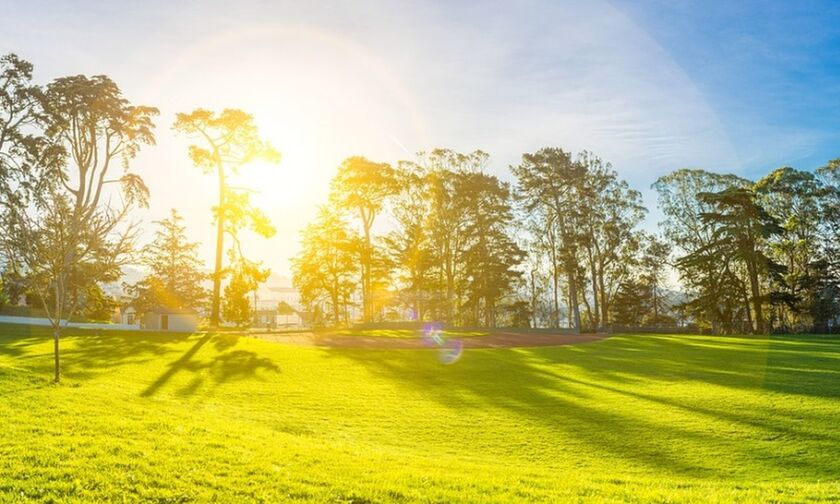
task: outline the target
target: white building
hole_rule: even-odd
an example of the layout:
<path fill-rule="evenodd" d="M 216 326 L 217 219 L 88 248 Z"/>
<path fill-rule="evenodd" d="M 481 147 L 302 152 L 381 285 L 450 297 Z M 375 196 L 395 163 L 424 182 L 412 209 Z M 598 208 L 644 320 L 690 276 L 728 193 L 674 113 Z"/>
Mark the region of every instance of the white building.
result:
<path fill-rule="evenodd" d="M 300 328 L 309 326 L 307 318 L 300 303 L 300 293 L 292 287 L 269 286 L 262 289 L 258 294 L 256 302 L 253 326 L 265 328 Z M 279 308 L 282 303 L 291 308 L 291 313 L 285 313 Z"/>
<path fill-rule="evenodd" d="M 198 327 L 198 316 L 195 310 L 190 309 L 166 308 L 161 307 L 149 310 L 143 315 L 142 328 L 148 330 L 178 332 L 195 332 Z"/>

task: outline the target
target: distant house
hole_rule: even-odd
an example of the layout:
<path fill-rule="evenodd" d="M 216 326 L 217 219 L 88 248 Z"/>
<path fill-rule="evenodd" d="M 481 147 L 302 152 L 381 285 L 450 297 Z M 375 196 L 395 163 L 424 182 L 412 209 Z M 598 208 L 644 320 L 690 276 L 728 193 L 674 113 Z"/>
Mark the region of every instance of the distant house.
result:
<path fill-rule="evenodd" d="M 179 332 L 193 332 L 197 330 L 198 324 L 198 315 L 196 311 L 188 308 L 184 309 L 159 307 L 148 310 L 143 316 L 143 328 L 147 330 Z"/>
<path fill-rule="evenodd" d="M 273 307 L 258 307 L 254 314 L 254 327 L 265 328 L 272 328 L 276 327 L 277 321 L 277 310 Z"/>
<path fill-rule="evenodd" d="M 138 323 L 138 319 L 137 315 L 136 310 L 133 306 L 129 305 L 119 311 L 120 318 L 119 323 L 130 325 L 134 325 Z"/>
<path fill-rule="evenodd" d="M 256 309 L 254 313 L 253 327 L 273 329 L 278 328 L 299 328 L 308 326 L 308 321 L 304 319 L 301 312 L 285 300 L 267 299 L 257 300 Z"/>

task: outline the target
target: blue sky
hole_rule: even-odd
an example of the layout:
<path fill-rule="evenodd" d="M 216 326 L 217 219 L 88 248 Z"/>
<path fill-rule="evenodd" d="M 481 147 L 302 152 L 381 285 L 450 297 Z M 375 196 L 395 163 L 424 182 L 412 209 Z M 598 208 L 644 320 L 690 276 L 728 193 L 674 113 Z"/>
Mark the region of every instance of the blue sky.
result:
<path fill-rule="evenodd" d="M 64 75 L 106 73 L 119 83 L 131 101 L 160 107 L 157 147 L 143 151 L 134 164 L 152 189 L 152 208 L 135 216 L 147 223 L 166 215 L 172 206 L 181 210 L 206 259 L 212 256 L 213 228 L 209 220 L 213 181 L 188 164 L 185 142 L 169 129 L 175 113 L 198 107 L 240 107 L 253 113 L 262 130 L 285 155 L 280 168 L 255 167 L 241 181 L 261 188 L 256 198 L 279 227 L 276 238 L 253 241 L 249 253 L 283 274 L 297 249 L 298 233 L 325 198 L 329 179 L 343 158 L 358 153 L 379 161 L 397 162 L 420 150 L 443 146 L 463 151 L 481 148 L 493 156 L 489 170 L 509 180 L 508 165 L 518 162 L 521 153 L 551 145 L 574 151 L 588 149 L 608 160 L 635 187 L 643 191 L 652 215 L 647 225 L 653 229 L 658 215 L 650 185 L 657 177 L 680 167 L 698 167 L 756 177 L 784 164 L 812 170 L 840 154 L 840 2 L 536 1 L 389 2 L 374 0 L 319 2 L 247 1 L 0 2 L 0 52 L 14 51 L 33 62 L 40 82 Z"/>
<path fill-rule="evenodd" d="M 674 2 L 649 1 L 622 1 L 615 3 L 654 36 L 697 86 L 720 117 L 739 154 L 742 169 L 749 175 L 759 176 L 771 168 L 786 164 L 809 170 L 821 166 L 829 159 L 840 157 L 840 2 L 823 1 L 771 2 Z"/>

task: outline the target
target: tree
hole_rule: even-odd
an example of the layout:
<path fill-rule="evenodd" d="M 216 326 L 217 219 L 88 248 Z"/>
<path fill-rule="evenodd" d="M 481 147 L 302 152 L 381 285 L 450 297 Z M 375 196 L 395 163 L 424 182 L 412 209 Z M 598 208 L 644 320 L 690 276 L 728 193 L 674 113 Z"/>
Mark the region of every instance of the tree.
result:
<path fill-rule="evenodd" d="M 480 150 L 465 154 L 446 149 L 436 149 L 428 153 L 419 153 L 416 164 L 424 174 L 424 190 L 429 207 L 429 211 L 424 222 L 424 227 L 429 236 L 427 254 L 431 264 L 428 307 L 435 320 L 441 320 L 451 324 L 464 325 L 466 316 L 463 312 L 468 279 L 466 274 L 464 256 L 467 245 L 465 234 L 468 218 L 467 207 L 463 198 L 466 174 L 482 172 L 489 159 L 488 154 Z"/>
<path fill-rule="evenodd" d="M 817 289 L 820 294 L 812 310 L 812 316 L 815 322 L 815 330 L 833 330 L 840 318 L 840 158 L 829 161 L 825 166 L 820 168 L 817 172 L 825 191 L 821 203 L 820 213 L 821 219 L 821 230 L 820 234 L 823 244 L 823 251 L 821 265 L 824 269 L 825 273 L 821 275 L 823 286 Z"/>
<path fill-rule="evenodd" d="M 701 221 L 713 228 L 712 238 L 709 244 L 688 256 L 681 258 L 679 262 L 686 264 L 699 260 L 726 258 L 733 259 L 741 264 L 746 270 L 751 302 L 754 332 L 760 334 L 765 332 L 765 321 L 763 307 L 768 298 L 763 295 L 761 286 L 763 278 L 773 277 L 775 281 L 781 281 L 780 275 L 784 268 L 766 255 L 765 247 L 767 239 L 782 232 L 777 220 L 772 216 L 757 202 L 755 193 L 749 188 L 729 188 L 718 192 L 703 192 L 696 195 L 699 200 L 711 206 L 711 210 L 701 214 Z"/>
<path fill-rule="evenodd" d="M 639 237 L 636 228 L 643 220 L 647 212 L 639 192 L 630 188 L 626 181 L 620 179 L 610 163 L 606 163 L 590 152 L 585 151 L 579 154 L 576 161 L 585 169 L 579 204 L 583 230 L 580 236 L 583 261 L 588 266 L 592 302 L 594 309 L 589 324 L 594 330 L 609 323 L 608 317 L 612 296 L 622 281 L 631 275 L 630 267 Z M 582 298 L 589 312 L 588 296 L 584 294 Z"/>
<path fill-rule="evenodd" d="M 396 174 L 398 189 L 393 201 L 392 214 L 395 226 L 384 239 L 385 246 L 397 272 L 397 279 L 403 289 L 403 298 L 414 319 L 423 321 L 429 309 L 430 297 L 433 287 L 433 275 L 434 263 L 432 253 L 432 238 L 428 223 L 432 211 L 428 196 L 428 178 L 424 170 L 415 163 L 404 161 L 399 164 Z"/>
<path fill-rule="evenodd" d="M 398 189 L 394 169 L 386 163 L 374 163 L 363 157 L 357 156 L 346 159 L 339 167 L 338 172 L 332 181 L 330 199 L 336 208 L 356 213 L 361 226 L 363 239 L 359 252 L 361 267 L 361 284 L 363 307 L 363 317 L 365 321 L 371 321 L 373 317 L 373 268 L 376 260 L 373 246 L 371 229 L 387 198 L 395 194 Z"/>
<path fill-rule="evenodd" d="M 33 65 L 14 54 L 8 54 L 0 57 L 0 203 L 6 208 L 11 205 L 18 206 L 26 204 L 28 197 L 43 190 L 59 175 L 61 147 L 51 143 L 45 136 L 43 130 L 48 120 L 43 109 L 44 95 L 42 88 L 32 83 Z"/>
<path fill-rule="evenodd" d="M 64 150 L 49 141 L 44 134 L 47 118 L 43 108 L 44 96 L 43 89 L 32 82 L 33 65 L 11 53 L 0 57 L 0 217 L 4 226 L 10 226 L 9 218 L 12 213 L 25 211 L 32 195 L 36 195 L 58 182 Z M 20 262 L 16 257 L 17 243 L 7 243 L 5 249 L 1 249 L 3 267 L 4 291 L 10 300 L 17 300 L 26 290 Z"/>
<path fill-rule="evenodd" d="M 130 163 L 142 146 L 154 144 L 152 117 L 158 113 L 156 108 L 130 105 L 114 82 L 105 76 L 79 76 L 58 78 L 49 84 L 43 98 L 45 138 L 62 153 L 59 176 L 48 189 L 38 193 L 29 207 L 11 209 L 4 227 L 4 243 L 6 250 L 14 250 L 31 288 L 38 293 L 53 328 L 55 360 L 55 382 L 60 380 L 59 342 L 62 330 L 78 308 L 83 288 L 99 281 L 113 280 L 133 249 L 136 228 L 130 225 L 119 228 L 132 208 L 147 205 L 148 192 L 141 178 L 129 171 Z M 114 206 L 108 186 L 117 183 L 119 203 Z M 122 165 L 122 173 L 114 174 L 116 162 Z"/>
<path fill-rule="evenodd" d="M 127 289 L 134 297 L 135 308 L 139 314 L 156 307 L 200 309 L 207 299 L 207 293 L 202 284 L 208 276 L 202 270 L 203 265 L 198 256 L 199 243 L 188 241 L 182 217 L 172 208 L 169 218 L 155 222 L 158 226 L 153 240 L 143 248 L 141 264 L 149 269 L 149 274 L 142 280 Z"/>
<path fill-rule="evenodd" d="M 568 304 L 573 317 L 572 326 L 580 332 L 582 326 L 579 303 L 580 290 L 579 259 L 580 233 L 584 228 L 583 210 L 580 203 L 583 197 L 586 168 L 573 160 L 571 154 L 557 148 L 543 148 L 535 153 L 523 155 L 520 165 L 510 167 L 517 179 L 518 196 L 525 210 L 544 217 L 541 225 L 548 237 L 555 310 L 559 314 L 559 290 L 561 270 L 565 274 L 568 290 Z"/>
<path fill-rule="evenodd" d="M 398 276 L 401 298 L 416 319 L 442 321 L 457 325 L 495 322 L 498 303 L 512 291 L 511 284 L 518 273 L 504 266 L 518 261 L 517 248 L 511 237 L 510 187 L 483 173 L 490 156 L 479 150 L 465 154 L 446 149 L 435 149 L 428 153 L 420 152 L 413 161 L 401 161 L 398 169 L 399 191 L 391 200 L 392 214 L 396 226 L 386 237 L 385 242 Z M 497 222 L 480 213 L 486 209 L 501 220 Z M 498 277 L 490 277 L 491 267 L 498 267 Z M 490 244 L 497 239 L 500 248 L 493 250 Z M 470 264 L 471 258 L 484 262 Z"/>
<path fill-rule="evenodd" d="M 465 275 L 469 280 L 465 286 L 466 297 L 464 307 L 469 315 L 469 322 L 495 328 L 497 316 L 497 304 L 520 276 L 522 272 L 512 269 L 523 261 L 524 253 L 512 239 L 510 233 L 513 217 L 510 188 L 495 177 L 478 172 L 459 174 L 458 195 L 466 211 L 466 224 L 464 231 L 466 245 L 462 259 Z"/>
<path fill-rule="evenodd" d="M 288 317 L 294 315 L 296 312 L 293 307 L 288 304 L 288 303 L 284 301 L 280 301 L 277 306 L 277 314 L 284 317 L 284 326 L 288 326 Z"/>
<path fill-rule="evenodd" d="M 773 171 L 754 185 L 760 204 L 780 223 L 781 231 L 769 239 L 769 254 L 772 259 L 787 268 L 783 276 L 784 302 L 775 304 L 777 317 L 783 329 L 808 330 L 814 325 L 810 315 L 810 308 L 816 301 L 825 285 L 821 276 L 829 271 L 821 266 L 824 243 L 821 238 L 822 216 L 821 207 L 827 194 L 826 188 L 815 174 L 796 170 L 788 166 Z"/>
<path fill-rule="evenodd" d="M 615 296 L 615 300 L 611 307 L 613 321 L 620 326 L 627 327 L 641 327 L 644 323 L 648 315 L 653 309 L 652 303 L 653 295 L 651 285 L 643 282 L 637 279 L 630 278 L 621 282 Z"/>
<path fill-rule="evenodd" d="M 662 293 L 663 285 L 671 251 L 670 244 L 654 235 L 644 233 L 643 237 L 638 265 L 640 283 L 648 290 L 650 297 L 649 303 L 650 307 L 650 324 L 657 327 L 664 322 L 672 322 L 673 320 L 667 313 L 669 307 Z"/>
<path fill-rule="evenodd" d="M 235 232 L 240 228 L 228 224 L 229 213 L 236 212 L 245 217 L 261 216 L 256 219 L 262 224 L 266 221 L 256 209 L 242 206 L 248 200 L 229 187 L 227 178 L 230 173 L 236 173 L 243 167 L 254 161 L 261 160 L 276 164 L 280 162 L 280 154 L 270 144 L 259 137 L 259 133 L 252 116 L 240 110 L 226 109 L 217 114 L 205 109 L 197 109 L 188 114 L 178 113 L 173 128 L 191 138 L 199 141 L 201 145 L 190 145 L 189 155 L 194 164 L 203 169 L 205 173 L 215 173 L 218 179 L 218 203 L 214 210 L 216 228 L 216 249 L 211 304 L 210 325 L 217 328 L 220 321 L 220 300 L 223 269 L 224 237 L 226 233 Z M 242 224 L 245 219 L 236 223 Z M 239 205 L 234 208 L 234 203 Z"/>
<path fill-rule="evenodd" d="M 710 244 L 714 241 L 718 224 L 702 220 L 702 214 L 715 211 L 712 204 L 697 197 L 699 193 L 720 191 L 730 188 L 746 188 L 751 185 L 750 181 L 734 175 L 715 174 L 703 170 L 681 169 L 659 178 L 653 185 L 658 194 L 658 205 L 665 217 L 660 224 L 665 239 L 670 243 L 677 258 L 675 263 L 683 286 L 690 298 L 682 308 L 693 317 L 699 326 L 715 332 L 733 332 L 742 326 L 752 326 L 748 295 L 740 266 L 733 257 L 716 255 Z M 692 260 L 680 260 L 691 255 Z"/>
<path fill-rule="evenodd" d="M 223 316 L 226 321 L 234 323 L 238 327 L 247 326 L 252 320 L 252 313 L 249 295 L 257 289 L 260 283 L 264 282 L 270 274 L 270 270 L 261 267 L 259 263 L 249 261 L 241 257 L 236 257 L 232 253 L 231 262 L 233 263 L 231 280 L 225 287 L 223 303 Z"/>
<path fill-rule="evenodd" d="M 349 230 L 340 213 L 329 206 L 323 206 L 319 211 L 316 221 L 308 225 L 302 233 L 301 252 L 292 260 L 293 283 L 300 292 L 302 304 L 312 307 L 319 311 L 321 305 L 327 305 L 327 312 L 330 316 L 328 322 L 338 326 L 342 321 L 347 324 L 347 311 L 355 284 L 356 266 L 356 254 L 358 238 Z"/>

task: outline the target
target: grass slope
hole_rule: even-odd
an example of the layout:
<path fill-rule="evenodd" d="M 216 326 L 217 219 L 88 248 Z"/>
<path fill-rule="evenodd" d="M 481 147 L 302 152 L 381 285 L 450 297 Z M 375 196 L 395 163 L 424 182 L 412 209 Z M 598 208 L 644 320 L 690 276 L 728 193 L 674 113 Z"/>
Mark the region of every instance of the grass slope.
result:
<path fill-rule="evenodd" d="M 434 351 L 383 351 L 289 347 L 233 335 L 77 334 L 63 341 L 65 383 L 51 386 L 51 342 L 45 333 L 7 326 L 0 329 L 0 502 L 37 501 L 276 502 L 295 499 L 315 502 L 708 501 L 731 502 L 837 501 L 840 490 L 840 340 L 824 338 L 732 338 L 688 336 L 620 336 L 587 345 L 535 349 L 469 350 L 455 365 L 441 365 Z"/>

